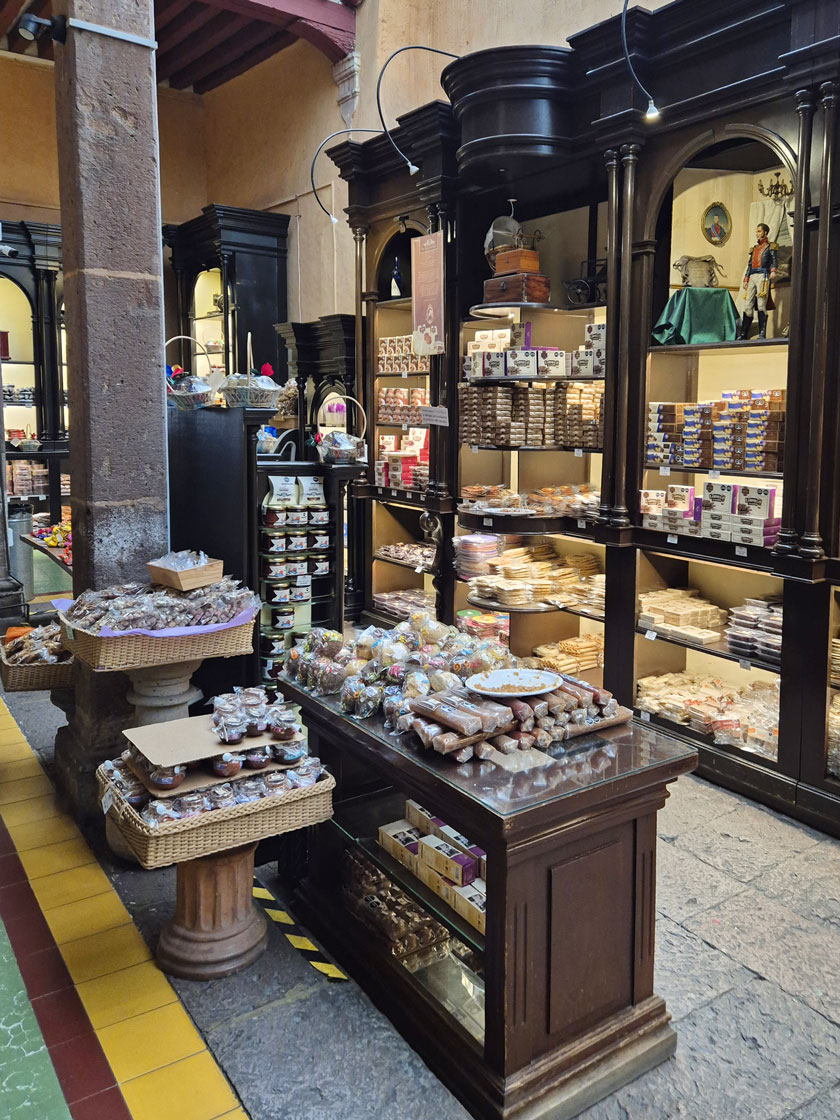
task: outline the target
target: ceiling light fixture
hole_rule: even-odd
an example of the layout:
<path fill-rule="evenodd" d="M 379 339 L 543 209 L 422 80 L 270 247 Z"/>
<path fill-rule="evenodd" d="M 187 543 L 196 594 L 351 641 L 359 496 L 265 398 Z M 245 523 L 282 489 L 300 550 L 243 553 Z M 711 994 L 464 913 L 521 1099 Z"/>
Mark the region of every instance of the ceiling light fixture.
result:
<path fill-rule="evenodd" d="M 310 172 L 310 180 L 314 197 L 318 205 L 327 216 L 332 224 L 337 224 L 338 220 L 321 202 L 318 196 L 314 178 L 314 173 L 316 161 L 320 153 L 327 143 L 334 138 L 340 135 L 346 135 L 355 132 L 359 132 L 380 135 L 382 130 L 376 129 L 352 128 L 338 130 L 328 135 L 319 145 L 315 152 L 311 163 Z"/>
<path fill-rule="evenodd" d="M 411 175 L 418 173 L 419 167 L 413 163 L 397 145 L 386 125 L 381 103 L 381 87 L 385 71 L 394 58 L 405 51 L 414 50 L 420 50 L 454 59 L 460 58 L 461 56 L 436 48 L 415 44 L 401 47 L 392 53 L 382 66 L 377 80 L 376 95 L 377 108 L 382 126 L 382 129 L 396 152 L 405 162 Z"/>
<path fill-rule="evenodd" d="M 52 39 L 63 43 L 66 38 L 66 21 L 64 17 L 45 18 L 26 12 L 20 19 L 17 26 L 17 30 L 20 37 L 27 41 L 32 42 L 48 31 Z"/>
<path fill-rule="evenodd" d="M 627 65 L 633 80 L 643 94 L 648 100 L 648 105 L 643 118 L 650 123 L 657 121 L 661 118 L 661 113 L 655 103 L 652 95 L 641 82 L 637 75 L 632 63 L 628 47 L 626 29 L 626 19 L 629 0 L 624 0 L 621 19 L 621 35 L 623 51 Z"/>

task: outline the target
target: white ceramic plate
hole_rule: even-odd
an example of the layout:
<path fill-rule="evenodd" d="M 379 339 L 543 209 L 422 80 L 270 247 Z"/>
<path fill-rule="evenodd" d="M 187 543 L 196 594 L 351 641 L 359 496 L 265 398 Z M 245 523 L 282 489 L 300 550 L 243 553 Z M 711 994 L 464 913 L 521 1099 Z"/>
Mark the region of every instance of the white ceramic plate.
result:
<path fill-rule="evenodd" d="M 515 668 L 482 672 L 474 675 L 467 679 L 466 684 L 469 689 L 485 696 L 503 699 L 511 699 L 544 694 L 554 690 L 558 686 L 560 679 L 555 673 L 539 670 Z"/>

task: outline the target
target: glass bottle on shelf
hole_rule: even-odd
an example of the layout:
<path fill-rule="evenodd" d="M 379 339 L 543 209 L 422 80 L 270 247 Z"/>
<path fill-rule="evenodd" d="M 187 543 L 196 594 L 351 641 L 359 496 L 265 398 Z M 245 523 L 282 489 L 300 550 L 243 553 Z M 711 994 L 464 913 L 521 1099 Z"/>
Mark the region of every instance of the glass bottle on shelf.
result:
<path fill-rule="evenodd" d="M 392 298 L 398 298 L 402 297 L 403 293 L 401 272 L 398 258 L 395 256 L 394 265 L 391 275 L 391 283 L 390 294 Z"/>

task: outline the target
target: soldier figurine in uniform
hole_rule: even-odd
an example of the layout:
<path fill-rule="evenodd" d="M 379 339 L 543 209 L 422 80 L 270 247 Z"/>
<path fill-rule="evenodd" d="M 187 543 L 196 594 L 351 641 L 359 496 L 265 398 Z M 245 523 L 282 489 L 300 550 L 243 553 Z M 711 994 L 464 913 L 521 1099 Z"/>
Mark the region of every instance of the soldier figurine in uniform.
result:
<path fill-rule="evenodd" d="M 777 265 L 776 245 L 768 240 L 769 226 L 761 222 L 756 228 L 757 243 L 751 248 L 743 281 L 745 304 L 737 339 L 744 340 L 748 338 L 756 305 L 758 309 L 759 338 L 766 338 L 767 311 L 774 308 L 770 291 L 770 284 L 775 280 Z"/>

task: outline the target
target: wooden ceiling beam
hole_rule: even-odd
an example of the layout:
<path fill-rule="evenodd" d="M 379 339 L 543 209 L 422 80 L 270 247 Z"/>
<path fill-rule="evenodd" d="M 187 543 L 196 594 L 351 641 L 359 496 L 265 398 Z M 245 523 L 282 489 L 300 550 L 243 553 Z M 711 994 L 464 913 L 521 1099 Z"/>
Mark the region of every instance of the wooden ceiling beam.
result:
<path fill-rule="evenodd" d="M 158 43 L 158 54 L 166 54 L 172 52 L 182 43 L 189 40 L 219 14 L 216 9 L 201 3 L 192 3 L 163 29 L 161 33 L 156 32 Z"/>
<path fill-rule="evenodd" d="M 27 8 L 26 0 L 0 0 L 0 36 L 8 34 L 17 21 L 19 17 Z"/>
<path fill-rule="evenodd" d="M 192 0 L 155 0 L 154 10 L 155 12 L 155 29 L 157 35 L 192 3 Z"/>
<path fill-rule="evenodd" d="M 305 39 L 325 54 L 333 62 L 343 57 L 353 49 L 355 41 L 355 10 L 331 0 L 209 0 L 216 6 L 237 14 L 291 28 L 296 37 Z"/>
<path fill-rule="evenodd" d="M 269 58 L 297 40 L 296 36 L 284 31 L 266 38 L 263 30 L 262 45 L 247 51 L 239 58 L 233 61 L 226 60 L 222 65 L 205 77 L 193 84 L 194 92 L 203 93 L 213 89 L 236 77 Z"/>
<path fill-rule="evenodd" d="M 181 80 L 182 74 L 192 70 L 194 66 L 204 64 L 207 54 L 214 51 L 251 24 L 247 18 L 222 12 L 190 39 L 173 50 L 162 53 L 158 51 L 156 62 L 158 81 L 169 79 L 173 88 L 184 88 L 192 84 L 194 77 L 188 76 L 186 80 Z M 213 64 L 218 65 L 217 57 Z"/>

